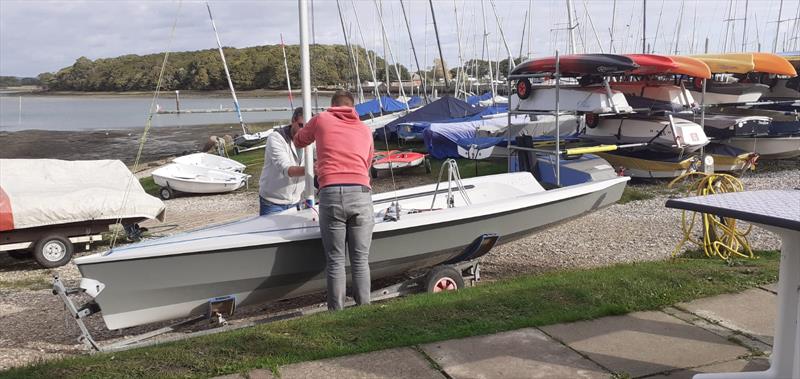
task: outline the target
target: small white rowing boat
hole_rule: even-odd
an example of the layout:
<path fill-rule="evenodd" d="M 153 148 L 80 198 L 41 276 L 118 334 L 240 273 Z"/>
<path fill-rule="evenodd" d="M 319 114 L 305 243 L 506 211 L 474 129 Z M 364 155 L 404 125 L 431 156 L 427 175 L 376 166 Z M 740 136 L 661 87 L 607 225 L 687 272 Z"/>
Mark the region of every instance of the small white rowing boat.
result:
<path fill-rule="evenodd" d="M 216 193 L 224 193 L 234 191 L 247 185 L 250 175 L 236 172 L 217 170 L 199 166 L 176 163 L 172 163 L 153 171 L 152 176 L 155 183 L 161 187 L 159 194 L 162 199 L 166 200 L 174 197 L 174 192 L 197 193 L 201 194 Z"/>
<path fill-rule="evenodd" d="M 185 165 L 190 165 L 225 171 L 239 172 L 243 172 L 246 166 L 234 160 L 216 155 L 204 153 L 194 153 L 173 159 L 173 162 Z"/>

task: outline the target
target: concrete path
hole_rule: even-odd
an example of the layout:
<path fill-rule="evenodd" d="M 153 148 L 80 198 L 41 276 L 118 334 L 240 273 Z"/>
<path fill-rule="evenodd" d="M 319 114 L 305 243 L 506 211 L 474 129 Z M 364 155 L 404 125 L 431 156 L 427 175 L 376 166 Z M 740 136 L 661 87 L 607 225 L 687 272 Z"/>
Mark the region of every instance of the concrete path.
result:
<path fill-rule="evenodd" d="M 771 348 L 776 307 L 775 286 L 766 286 L 736 294 L 724 295 L 678 304 L 660 311 L 636 313 L 573 323 L 523 329 L 483 336 L 444 341 L 408 348 L 400 348 L 283 366 L 278 369 L 281 378 L 557 378 L 691 378 L 694 374 L 704 372 L 733 372 L 766 370 L 769 366 L 767 357 Z M 243 375 L 231 375 L 219 378 L 234 379 L 248 378 L 254 379 L 275 377 L 271 371 L 255 370 Z"/>

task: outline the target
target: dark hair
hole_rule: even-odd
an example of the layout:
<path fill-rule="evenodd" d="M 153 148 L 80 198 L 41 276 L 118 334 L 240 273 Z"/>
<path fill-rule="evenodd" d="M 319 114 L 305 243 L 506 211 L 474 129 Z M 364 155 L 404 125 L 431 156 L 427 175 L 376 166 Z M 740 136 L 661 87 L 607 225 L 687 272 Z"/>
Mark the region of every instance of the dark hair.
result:
<path fill-rule="evenodd" d="M 331 99 L 331 107 L 340 106 L 351 106 L 351 107 L 355 104 L 354 97 L 349 91 L 343 90 L 337 90 L 333 95 Z"/>
<path fill-rule="evenodd" d="M 292 115 L 291 122 L 294 122 L 298 117 L 302 118 L 303 116 L 303 107 L 298 107 L 296 108 L 295 108 Z"/>

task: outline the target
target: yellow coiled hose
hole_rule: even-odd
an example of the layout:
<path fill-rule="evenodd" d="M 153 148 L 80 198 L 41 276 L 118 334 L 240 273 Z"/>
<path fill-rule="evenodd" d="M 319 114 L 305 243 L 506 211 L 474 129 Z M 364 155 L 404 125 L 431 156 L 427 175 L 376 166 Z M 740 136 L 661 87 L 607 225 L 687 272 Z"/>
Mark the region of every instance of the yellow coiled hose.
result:
<path fill-rule="evenodd" d="M 707 257 L 715 256 L 725 260 L 729 260 L 733 256 L 755 258 L 746 236 L 751 232 L 752 224 L 744 230 L 740 230 L 735 219 L 715 216 L 715 215 L 683 210 L 681 217 L 681 228 L 683 232 L 683 238 L 673 251 L 673 257 L 677 254 L 687 241 L 693 243 L 702 248 Z M 701 196 L 732 192 L 740 192 L 744 190 L 743 185 L 739 179 L 731 175 L 719 173 L 709 174 L 701 172 L 692 172 L 681 175 L 668 184 L 669 189 L 678 184 L 686 182 L 687 194 Z M 698 218 L 702 220 L 702 240 L 695 238 L 692 232 L 698 222 Z M 687 217 L 687 212 L 691 212 L 691 218 Z"/>

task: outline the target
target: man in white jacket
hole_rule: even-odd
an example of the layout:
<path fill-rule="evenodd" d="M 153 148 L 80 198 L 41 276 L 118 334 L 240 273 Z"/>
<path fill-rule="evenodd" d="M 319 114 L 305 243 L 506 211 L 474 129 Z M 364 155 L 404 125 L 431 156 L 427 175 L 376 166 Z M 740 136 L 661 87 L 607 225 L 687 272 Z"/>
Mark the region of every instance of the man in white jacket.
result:
<path fill-rule="evenodd" d="M 305 172 L 303 160 L 303 151 L 294 147 L 292 139 L 297 132 L 303 127 L 303 107 L 298 107 L 293 112 L 291 124 L 277 130 L 268 136 L 265 149 L 265 159 L 259 183 L 260 207 L 260 215 L 266 215 L 283 211 L 290 208 L 298 206 L 305 188 L 304 176 Z"/>

